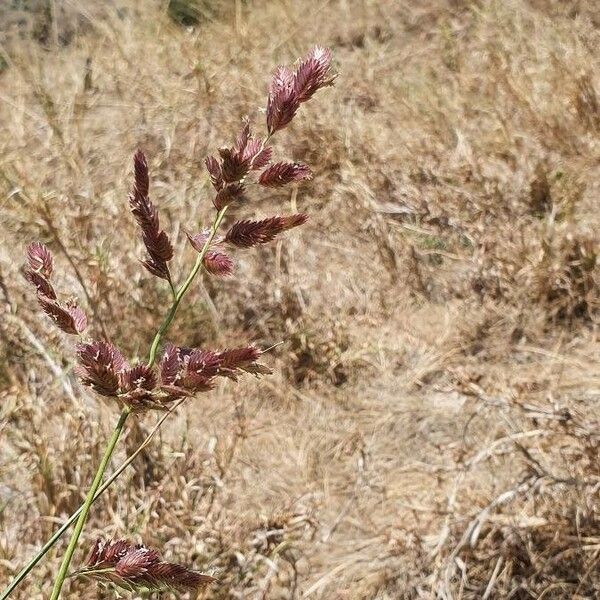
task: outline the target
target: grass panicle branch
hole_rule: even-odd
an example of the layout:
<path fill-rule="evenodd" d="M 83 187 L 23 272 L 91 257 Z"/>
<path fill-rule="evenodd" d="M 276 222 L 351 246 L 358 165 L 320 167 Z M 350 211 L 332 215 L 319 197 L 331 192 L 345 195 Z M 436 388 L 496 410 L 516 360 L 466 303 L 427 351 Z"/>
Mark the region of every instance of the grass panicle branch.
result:
<path fill-rule="evenodd" d="M 171 590 L 182 592 L 197 592 L 207 585 L 217 580 L 212 576 L 189 569 L 179 564 L 163 561 L 157 551 L 125 540 L 112 541 L 99 539 L 95 543 L 90 552 L 85 566 L 74 574 L 89 577 L 105 582 L 109 582 L 130 591 L 140 591 L 159 592 Z"/>
<path fill-rule="evenodd" d="M 103 476 L 109 461 L 113 453 L 130 411 L 128 408 L 124 408 L 120 416 L 116 426 L 107 444 L 104 454 L 96 472 L 95 476 L 75 525 L 74 529 L 55 580 L 50 600 L 56 600 L 58 599 L 74 553 L 77 547 L 78 541 L 86 521 L 95 496 L 102 481 Z"/>

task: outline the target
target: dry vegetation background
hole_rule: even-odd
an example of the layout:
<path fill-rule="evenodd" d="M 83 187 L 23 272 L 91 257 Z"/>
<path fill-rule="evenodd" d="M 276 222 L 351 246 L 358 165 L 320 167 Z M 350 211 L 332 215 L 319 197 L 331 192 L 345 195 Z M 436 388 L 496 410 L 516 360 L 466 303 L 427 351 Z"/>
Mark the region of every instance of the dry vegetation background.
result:
<path fill-rule="evenodd" d="M 311 222 L 276 246 L 241 255 L 233 281 L 206 280 L 197 287 L 168 337 L 178 344 L 219 346 L 252 339 L 263 347 L 284 341 L 267 359 L 275 375 L 220 388 L 185 405 L 144 455 L 95 506 L 84 538 L 127 536 L 164 549 L 165 556 L 217 574 L 222 581 L 205 595 L 216 599 L 581 598 L 600 598 L 599 336 L 600 114 L 600 18 L 597 1 L 287 0 L 232 2 L 114 0 L 110 2 L 7 0 L 1 6 L 0 140 L 0 581 L 4 585 L 64 517 L 80 504 L 117 411 L 81 388 L 72 374 L 72 344 L 42 316 L 20 272 L 25 244 L 40 238 L 56 253 L 63 275 L 61 287 L 82 298 L 131 357 L 143 356 L 168 302 L 168 289 L 138 266 L 139 239 L 127 207 L 132 152 L 140 145 L 150 158 L 153 198 L 185 257 L 182 274 L 193 259 L 183 231 L 206 223 L 212 210 L 202 158 L 234 136 L 243 115 L 262 125 L 267 82 L 274 65 L 291 61 L 317 43 L 333 47 L 339 80 L 309 103 L 275 143 L 315 168 L 315 180 L 290 194 L 266 194 L 244 210 L 247 217 L 299 208 L 312 214 Z M 52 552 L 14 597 L 46 598 L 60 556 Z M 113 468 L 137 445 L 157 417 L 149 415 L 126 434 Z M 72 579 L 65 598 L 116 598 L 115 592 Z"/>

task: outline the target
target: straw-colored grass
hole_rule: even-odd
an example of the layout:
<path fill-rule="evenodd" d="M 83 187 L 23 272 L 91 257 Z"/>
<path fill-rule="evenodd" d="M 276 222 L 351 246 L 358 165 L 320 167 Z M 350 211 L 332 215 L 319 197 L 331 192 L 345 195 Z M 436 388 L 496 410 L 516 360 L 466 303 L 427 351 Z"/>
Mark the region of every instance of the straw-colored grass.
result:
<path fill-rule="evenodd" d="M 282 135 L 279 146 L 315 168 L 315 180 L 291 193 L 268 193 L 246 208 L 245 217 L 300 210 L 311 213 L 311 222 L 273 247 L 240 256 L 234 280 L 203 279 L 169 336 L 180 344 L 222 346 L 251 338 L 264 347 L 283 341 L 268 357 L 274 376 L 221 387 L 185 405 L 143 456 L 94 507 L 84 537 L 130 537 L 162 549 L 165 557 L 216 574 L 222 582 L 208 591 L 206 598 L 298 599 L 497 598 L 592 599 L 600 596 L 599 447 L 600 357 L 599 324 L 600 132 L 600 23 L 595 2 L 524 1 L 288 0 L 191 3 L 196 24 L 179 25 L 164 1 L 85 2 L 22 3 L 22 19 L 3 6 L 0 87 L 0 304 L 0 583 L 4 583 L 81 502 L 118 411 L 77 384 L 70 344 L 41 314 L 19 271 L 26 243 L 39 238 L 54 250 L 63 275 L 60 287 L 84 299 L 131 357 L 144 353 L 168 301 L 168 290 L 139 267 L 140 244 L 127 204 L 132 154 L 139 145 L 149 157 L 153 198 L 180 251 L 187 246 L 184 231 L 206 223 L 212 211 L 203 157 L 232 138 L 245 114 L 258 124 L 272 66 L 291 61 L 317 43 L 333 47 L 339 77 L 335 87 L 317 96 Z M 46 598 L 64 543 L 33 572 L 14 598 Z M 155 421 L 148 415 L 128 432 L 113 467 L 136 447 Z M 83 599 L 116 597 L 84 581 L 69 580 L 63 597 Z"/>

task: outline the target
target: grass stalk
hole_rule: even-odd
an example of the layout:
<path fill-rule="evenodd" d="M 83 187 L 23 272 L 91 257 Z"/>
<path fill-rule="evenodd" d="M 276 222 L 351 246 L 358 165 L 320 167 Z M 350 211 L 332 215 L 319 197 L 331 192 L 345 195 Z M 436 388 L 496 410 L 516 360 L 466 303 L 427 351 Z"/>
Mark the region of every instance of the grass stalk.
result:
<path fill-rule="evenodd" d="M 50 600 L 56 600 L 58 599 L 80 536 L 86 521 L 95 496 L 101 483 L 107 466 L 113 453 L 126 421 L 131 411 L 130 407 L 124 407 L 121 413 L 116 426 L 109 440 L 105 451 L 76 523 L 66 551 L 58 573 L 56 578 Z"/>
<path fill-rule="evenodd" d="M 23 569 L 0 596 L 0 600 L 5 600 L 58 540 L 77 518 L 76 524 L 56 579 L 50 600 L 58 599 L 80 536 L 88 516 L 92 504 L 117 478 L 141 451 L 171 411 L 160 420 L 156 427 L 141 445 L 102 486 L 100 485 L 106 469 L 131 410 L 125 407 L 113 432 L 84 503 L 57 531 Z M 165 319 L 155 335 L 149 353 L 148 366 L 152 366 L 155 362 L 160 342 L 172 323 L 180 303 L 194 280 L 203 264 L 203 260 L 218 230 L 227 210 L 227 206 L 219 210 L 211 227 L 210 233 L 197 258 L 193 268 L 184 282 L 174 295 L 173 303 Z"/>

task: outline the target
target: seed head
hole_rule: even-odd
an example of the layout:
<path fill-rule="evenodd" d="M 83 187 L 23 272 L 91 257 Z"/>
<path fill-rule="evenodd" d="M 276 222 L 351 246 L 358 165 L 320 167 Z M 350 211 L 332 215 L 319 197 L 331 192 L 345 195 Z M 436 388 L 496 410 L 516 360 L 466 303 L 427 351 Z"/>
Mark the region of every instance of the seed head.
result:
<path fill-rule="evenodd" d="M 117 396 L 121 389 L 121 372 L 129 368 L 122 354 L 113 344 L 103 341 L 92 341 L 79 344 L 77 348 L 78 365 L 77 372 L 83 384 L 90 387 L 100 395 L 111 397 Z"/>
<path fill-rule="evenodd" d="M 63 332 L 70 334 L 77 335 L 83 332 L 87 326 L 87 318 L 84 312 L 80 308 L 73 304 L 62 305 L 57 300 L 38 292 L 38 301 L 42 309 L 55 323 Z"/>
<path fill-rule="evenodd" d="M 305 223 L 309 216 L 303 213 L 288 216 L 275 216 L 259 221 L 245 220 L 237 222 L 230 228 L 225 236 L 224 241 L 240 248 L 247 248 L 270 242 L 279 234 L 287 230 Z"/>
<path fill-rule="evenodd" d="M 309 180 L 312 179 L 312 173 L 308 166 L 300 163 L 279 162 L 272 165 L 262 172 L 259 178 L 259 183 L 264 186 L 269 187 L 279 187 L 295 181 Z"/>
<path fill-rule="evenodd" d="M 134 156 L 134 166 L 135 180 L 132 192 L 129 197 L 130 208 L 142 232 L 142 240 L 150 257 L 142 262 L 148 271 L 160 278 L 171 280 L 170 272 L 167 263 L 173 258 L 173 248 L 168 236 L 160 227 L 158 212 L 148 197 L 149 183 L 148 167 L 146 158 L 142 151 L 138 150 Z"/>
<path fill-rule="evenodd" d="M 27 257 L 30 270 L 39 274 L 49 280 L 53 270 L 53 258 L 51 253 L 47 247 L 41 242 L 32 242 L 27 249 Z"/>
<path fill-rule="evenodd" d="M 133 544 L 127 540 L 107 541 L 98 539 L 92 548 L 85 565 L 77 574 L 94 578 L 100 581 L 110 582 L 129 590 L 158 592 L 172 590 L 180 592 L 196 592 L 207 585 L 216 581 L 214 577 L 189 569 L 179 564 L 163 561 L 157 551 L 138 544 Z"/>

